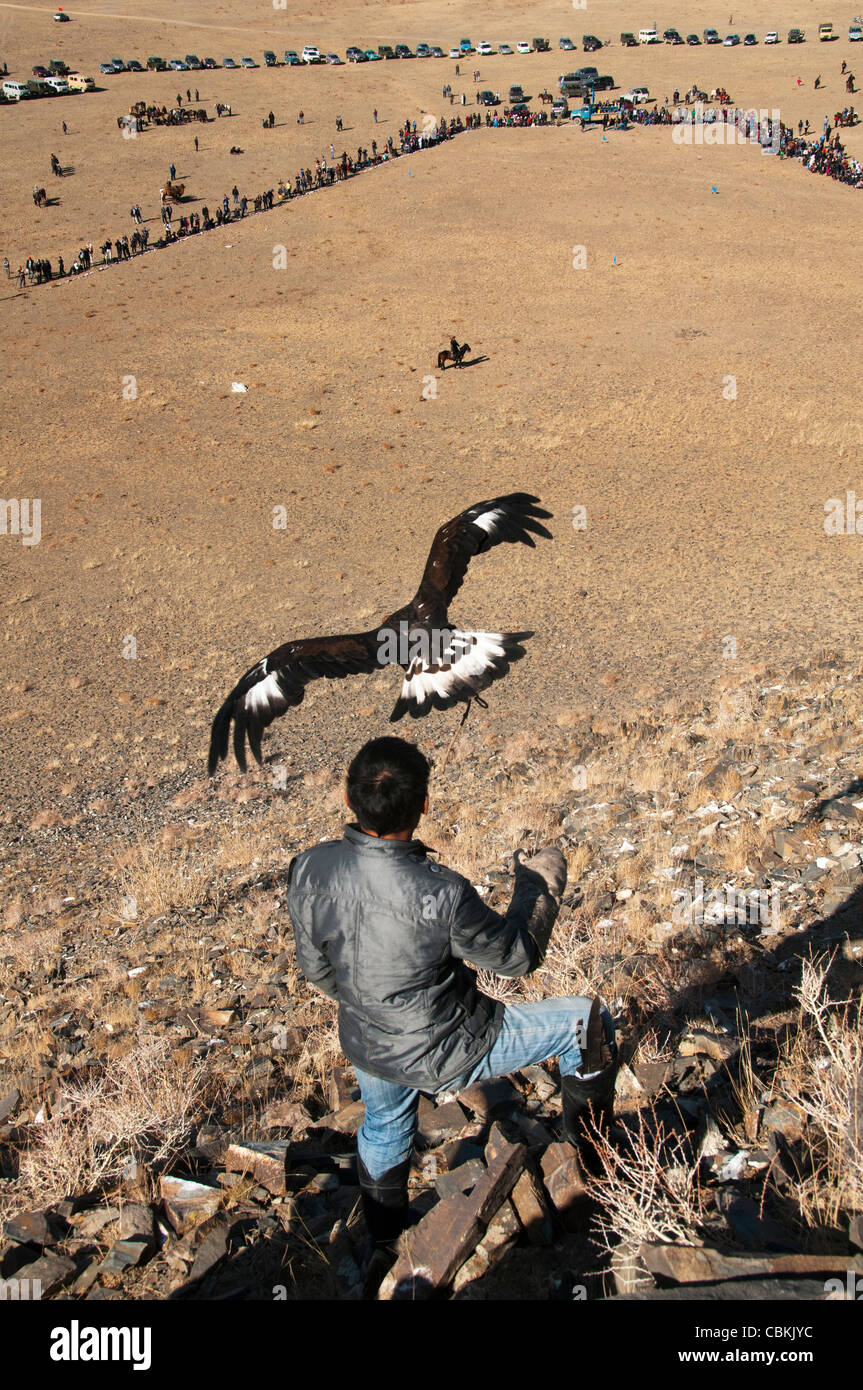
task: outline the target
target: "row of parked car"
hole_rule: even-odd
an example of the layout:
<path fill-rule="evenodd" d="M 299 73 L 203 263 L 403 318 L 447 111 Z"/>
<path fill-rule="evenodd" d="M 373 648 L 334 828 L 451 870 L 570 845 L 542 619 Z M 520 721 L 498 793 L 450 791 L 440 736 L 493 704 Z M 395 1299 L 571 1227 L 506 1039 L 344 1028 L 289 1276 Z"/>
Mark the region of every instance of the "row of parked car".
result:
<path fill-rule="evenodd" d="M 95 90 L 95 83 L 92 78 L 76 72 L 71 72 L 68 66 L 61 60 L 54 59 L 46 66 L 38 64 L 33 67 L 33 78 L 23 81 L 5 78 L 0 85 L 0 97 L 4 103 L 16 102 L 26 99 L 64 95 Z"/>
<path fill-rule="evenodd" d="M 697 33 L 691 33 L 684 39 L 677 29 L 669 28 L 664 31 L 661 37 L 655 28 L 640 29 L 637 35 L 633 32 L 621 32 L 620 41 L 623 46 L 635 47 L 641 44 L 668 44 L 697 46 L 701 44 L 732 46 L 756 46 L 759 41 L 754 33 L 746 34 L 741 41 L 740 34 L 732 33 L 723 38 L 715 28 L 704 28 L 701 38 Z M 831 22 L 819 24 L 818 38 L 822 43 L 840 38 Z M 851 42 L 863 41 L 863 21 L 856 19 L 850 23 L 848 37 Z M 796 27 L 789 30 L 788 43 L 805 43 L 805 31 Z M 764 44 L 775 44 L 782 42 L 777 31 L 770 31 L 765 35 Z"/>

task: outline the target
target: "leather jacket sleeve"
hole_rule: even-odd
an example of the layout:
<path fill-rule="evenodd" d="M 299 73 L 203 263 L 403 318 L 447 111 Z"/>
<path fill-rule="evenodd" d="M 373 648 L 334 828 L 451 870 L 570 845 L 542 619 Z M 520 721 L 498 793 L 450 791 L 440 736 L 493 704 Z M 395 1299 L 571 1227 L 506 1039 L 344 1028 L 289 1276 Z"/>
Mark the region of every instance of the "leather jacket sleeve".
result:
<path fill-rule="evenodd" d="M 454 956 L 468 961 L 475 966 L 505 977 L 517 977 L 530 974 L 540 961 L 536 944 L 528 930 L 529 914 L 516 902 L 517 892 L 505 916 L 489 908 L 470 884 L 465 884 L 455 904 L 450 932 L 451 949 Z"/>

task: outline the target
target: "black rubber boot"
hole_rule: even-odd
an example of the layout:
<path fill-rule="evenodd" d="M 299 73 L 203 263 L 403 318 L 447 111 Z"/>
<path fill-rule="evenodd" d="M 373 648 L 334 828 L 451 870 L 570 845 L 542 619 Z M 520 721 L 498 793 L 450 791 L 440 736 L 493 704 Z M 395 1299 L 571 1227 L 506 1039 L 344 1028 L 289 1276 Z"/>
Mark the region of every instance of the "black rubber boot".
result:
<path fill-rule="evenodd" d="M 357 1164 L 364 1216 L 369 1235 L 376 1249 L 392 1247 L 409 1222 L 409 1209 L 407 1185 L 411 1162 L 410 1158 L 388 1170 L 379 1179 L 372 1179 L 359 1157 Z"/>
<path fill-rule="evenodd" d="M 620 1066 L 611 1017 L 596 997 L 593 1003 L 585 1031 L 580 1041 L 583 1055 L 582 1068 L 589 1076 L 567 1075 L 561 1077 L 563 1137 L 578 1147 L 590 1168 L 596 1168 L 596 1153 L 593 1126 L 606 1134 L 613 1120 L 615 1085 Z"/>
<path fill-rule="evenodd" d="M 367 1236 L 360 1254 L 360 1263 L 364 1278 L 363 1299 L 375 1299 L 381 1283 L 394 1262 L 396 1241 L 410 1223 L 410 1211 L 407 1193 L 407 1182 L 411 1162 L 410 1158 L 388 1170 L 378 1179 L 372 1179 L 359 1156 L 357 1165 Z"/>

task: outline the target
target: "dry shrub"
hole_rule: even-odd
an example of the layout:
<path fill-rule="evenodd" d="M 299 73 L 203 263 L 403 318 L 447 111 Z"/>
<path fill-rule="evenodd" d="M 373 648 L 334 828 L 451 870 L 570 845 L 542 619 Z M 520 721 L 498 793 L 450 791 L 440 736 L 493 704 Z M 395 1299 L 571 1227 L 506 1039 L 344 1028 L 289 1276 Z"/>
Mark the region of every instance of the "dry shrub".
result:
<path fill-rule="evenodd" d="M 627 1141 L 617 1146 L 597 1129 L 592 1135 L 602 1172 L 588 1179 L 588 1189 L 597 1202 L 598 1210 L 592 1224 L 599 1247 L 612 1254 L 619 1245 L 634 1251 L 642 1242 L 668 1242 L 690 1245 L 702 1243 L 706 1219 L 706 1210 L 696 1167 L 688 1160 L 686 1136 L 674 1134 L 667 1136 L 652 1111 L 652 1124 L 648 1128 L 644 1111 L 639 1111 L 637 1130 L 630 1131 Z"/>
<path fill-rule="evenodd" d="M 168 1043 L 159 1041 L 128 1051 L 97 1078 L 78 1084 L 63 1084 L 49 1119 L 32 1129 L 33 1140 L 20 1157 L 19 1178 L 2 1204 L 15 1211 L 27 1202 L 43 1205 L 74 1193 L 109 1189 L 118 1182 L 132 1157 L 152 1165 L 170 1164 L 190 1140 L 193 1119 L 199 1118 L 204 1099 L 202 1066 L 176 1068 L 168 1058 Z"/>
<path fill-rule="evenodd" d="M 794 994 L 799 1006 L 798 1024 L 776 1074 L 776 1091 L 802 1108 L 809 1120 L 805 1134 L 813 1173 L 795 1182 L 795 1194 L 802 1218 L 809 1225 L 836 1224 L 840 1212 L 863 1211 L 863 1005 L 863 1001 L 838 1007 L 828 999 L 827 980 L 833 957 L 803 962 L 801 981 Z"/>

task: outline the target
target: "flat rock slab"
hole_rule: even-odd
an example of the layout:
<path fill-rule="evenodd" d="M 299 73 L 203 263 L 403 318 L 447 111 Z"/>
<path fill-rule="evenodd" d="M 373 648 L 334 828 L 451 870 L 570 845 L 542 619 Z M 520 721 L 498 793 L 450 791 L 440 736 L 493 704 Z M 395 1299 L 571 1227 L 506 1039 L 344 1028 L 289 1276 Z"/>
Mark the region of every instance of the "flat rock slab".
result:
<path fill-rule="evenodd" d="M 477 1182 L 487 1171 L 481 1159 L 475 1158 L 454 1169 L 442 1174 L 435 1179 L 434 1186 L 439 1197 L 443 1200 L 453 1195 L 469 1193 L 475 1186 Z"/>
<path fill-rule="evenodd" d="M 449 1285 L 457 1272 L 484 1237 L 524 1169 L 526 1158 L 524 1145 L 506 1143 L 480 1175 L 469 1194 L 456 1194 L 440 1202 L 414 1227 L 402 1236 L 396 1264 L 383 1281 L 378 1295 L 380 1299 L 418 1299 L 428 1297 Z M 513 1211 L 512 1218 L 518 1224 Z"/>
<path fill-rule="evenodd" d="M 142 1203 L 125 1203 L 119 1213 L 119 1235 L 122 1240 L 141 1240 L 153 1246 L 156 1244 L 154 1214 L 151 1207 Z"/>
<path fill-rule="evenodd" d="M 752 1279 L 742 1283 L 737 1281 L 681 1286 L 675 1288 L 614 1295 L 609 1301 L 796 1301 L 831 1301 L 831 1296 L 825 1289 L 823 1280 L 800 1278 Z"/>
<path fill-rule="evenodd" d="M 468 1124 L 468 1118 L 464 1110 L 458 1102 L 454 1100 L 440 1106 L 434 1106 L 424 1097 L 420 1098 L 418 1113 L 418 1129 L 420 1137 L 427 1142 L 435 1143 L 456 1137 Z"/>
<path fill-rule="evenodd" d="M 223 1191 L 188 1179 L 173 1176 L 163 1176 L 160 1180 L 160 1194 L 164 1203 L 165 1210 L 175 1229 L 181 1234 L 189 1225 L 194 1225 L 212 1216 L 219 1210 L 223 1196 Z M 281 1173 L 284 1180 L 284 1165 Z"/>
<path fill-rule="evenodd" d="M 285 1164 L 290 1140 L 273 1140 L 263 1143 L 231 1143 L 224 1156 L 224 1166 L 227 1172 L 236 1172 L 253 1176 L 260 1185 L 273 1195 L 286 1195 Z"/>
<path fill-rule="evenodd" d="M 541 1165 L 545 1190 L 554 1208 L 568 1226 L 579 1222 L 588 1193 L 585 1176 L 577 1151 L 570 1143 L 564 1141 L 550 1145 L 541 1159 Z"/>
<path fill-rule="evenodd" d="M 706 1056 L 718 1062 L 728 1061 L 739 1050 L 739 1044 L 736 1040 L 725 1035 L 709 1032 L 705 1030 L 692 1030 L 680 1043 L 678 1051 L 681 1057 Z"/>
<path fill-rule="evenodd" d="M 122 1240 L 115 1242 L 111 1249 L 101 1263 L 98 1270 L 99 1275 L 113 1273 L 120 1273 L 141 1263 L 151 1252 L 152 1246 L 145 1241 Z"/>
<path fill-rule="evenodd" d="M 3 1234 L 10 1240 L 17 1243 L 28 1243 L 42 1247 L 52 1245 L 63 1236 L 68 1229 L 67 1223 L 53 1213 L 42 1210 L 22 1212 L 8 1220 L 3 1224 Z"/>
<path fill-rule="evenodd" d="M 639 1261 L 653 1275 L 683 1284 L 695 1284 L 767 1276 L 845 1275 L 849 1270 L 863 1274 L 863 1257 L 766 1253 L 736 1255 L 706 1248 L 644 1242 L 639 1249 Z"/>
<path fill-rule="evenodd" d="M 37 1280 L 40 1287 L 40 1297 L 46 1297 L 68 1284 L 74 1278 L 76 1271 L 75 1263 L 70 1259 L 52 1252 L 48 1252 L 26 1266 L 21 1277 L 28 1278 L 32 1290 Z"/>
<path fill-rule="evenodd" d="M 553 1227 L 547 1203 L 540 1184 L 530 1171 L 524 1171 L 513 1188 L 510 1200 L 520 1223 L 524 1230 L 531 1244 L 541 1247 L 551 1245 L 553 1238 Z"/>
<path fill-rule="evenodd" d="M 104 1227 L 119 1220 L 121 1210 L 117 1206 L 101 1207 L 84 1213 L 72 1224 L 76 1236 L 91 1239 L 99 1235 Z"/>
<path fill-rule="evenodd" d="M 485 1120 L 512 1110 L 521 1100 L 520 1092 L 508 1078 L 496 1078 L 477 1082 L 458 1094 L 460 1103 L 465 1106 L 479 1119 Z"/>

